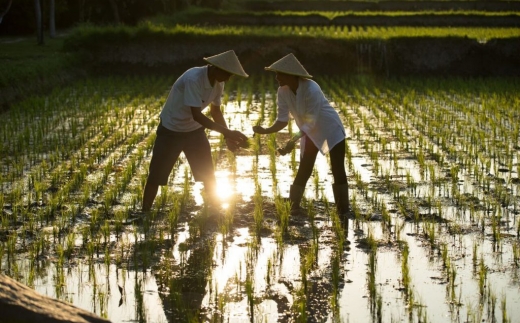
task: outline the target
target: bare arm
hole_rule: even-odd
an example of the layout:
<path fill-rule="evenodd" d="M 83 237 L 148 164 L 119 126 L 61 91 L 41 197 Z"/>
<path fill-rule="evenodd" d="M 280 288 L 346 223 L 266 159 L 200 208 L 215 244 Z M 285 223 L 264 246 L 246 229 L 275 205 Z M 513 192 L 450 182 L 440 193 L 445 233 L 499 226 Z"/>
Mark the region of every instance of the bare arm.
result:
<path fill-rule="evenodd" d="M 212 104 L 210 106 L 210 113 L 214 121 L 215 122 L 225 127 L 226 128 L 228 128 L 225 120 L 223 116 L 222 111 L 219 106 L 216 106 Z"/>
<path fill-rule="evenodd" d="M 213 119 L 216 123 L 223 126 L 227 128 L 227 125 L 221 110 L 220 106 L 216 106 L 212 104 L 210 106 L 210 112 Z M 223 134 L 226 139 L 226 144 L 228 148 L 232 151 L 234 151 L 240 148 L 243 144 L 247 142 L 247 138 L 244 137 L 237 141 L 237 140 L 232 138 L 227 135 Z"/>
<path fill-rule="evenodd" d="M 274 124 L 267 128 L 264 128 L 260 126 L 255 126 L 254 125 L 253 130 L 255 133 L 264 134 L 268 134 L 277 132 L 285 128 L 288 124 L 288 122 L 286 122 L 276 121 Z"/>
<path fill-rule="evenodd" d="M 213 120 L 210 119 L 203 114 L 202 113 L 200 108 L 195 107 L 191 107 L 191 111 L 194 119 L 196 121 L 206 128 L 212 130 L 216 131 L 224 135 L 226 139 L 226 143 L 229 149 L 233 151 L 244 145 L 247 141 L 247 137 L 239 131 L 235 131 L 228 129 L 221 110 L 219 106 L 211 105 L 210 109 L 210 113 L 213 119 Z"/>
<path fill-rule="evenodd" d="M 300 138 L 304 136 L 304 133 L 300 131 L 299 131 L 287 142 L 283 148 L 277 149 L 277 150 L 281 155 L 285 155 L 291 152 L 295 147 L 296 143 Z"/>
<path fill-rule="evenodd" d="M 220 114 L 224 123 L 224 125 L 220 124 L 222 123 L 215 122 L 207 117 L 202 113 L 201 108 L 195 107 L 191 107 L 191 111 L 194 120 L 206 128 L 212 130 L 216 131 L 223 134 L 225 136 L 229 135 L 231 132 L 231 130 L 227 128 L 223 119 L 222 114 Z M 213 108 L 211 112 L 213 118 Z"/>

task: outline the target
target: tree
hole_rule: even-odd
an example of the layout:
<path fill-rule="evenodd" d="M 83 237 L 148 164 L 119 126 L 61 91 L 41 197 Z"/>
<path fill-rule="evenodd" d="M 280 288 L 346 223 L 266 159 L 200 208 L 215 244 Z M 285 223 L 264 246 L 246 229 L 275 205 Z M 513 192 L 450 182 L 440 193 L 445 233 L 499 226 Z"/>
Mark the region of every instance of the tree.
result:
<path fill-rule="evenodd" d="M 8 4 L 6 9 L 1 13 L 0 14 L 0 25 L 2 21 L 4 16 L 6 15 L 10 8 L 12 4 L 12 0 L 10 0 Z"/>
<path fill-rule="evenodd" d="M 86 17 L 85 12 L 85 0 L 80 0 L 78 1 L 79 9 L 79 22 L 81 22 L 81 23 L 85 22 Z"/>
<path fill-rule="evenodd" d="M 35 12 L 36 22 L 37 40 L 37 44 L 39 45 L 43 45 L 44 43 L 44 35 L 43 31 L 44 31 L 43 25 L 42 12 L 42 5 L 39 0 L 34 0 Z"/>
<path fill-rule="evenodd" d="M 115 23 L 118 24 L 121 22 L 121 21 L 117 4 L 115 1 L 116 0 L 111 0 L 109 1 L 113 11 Z"/>
<path fill-rule="evenodd" d="M 55 0 L 49 0 L 49 34 L 50 38 L 55 38 L 56 36 L 55 17 Z"/>
<path fill-rule="evenodd" d="M 171 14 L 175 12 L 176 12 L 176 1 L 174 0 L 173 1 L 169 0 L 161 0 L 163 7 L 163 12 L 167 14 Z"/>

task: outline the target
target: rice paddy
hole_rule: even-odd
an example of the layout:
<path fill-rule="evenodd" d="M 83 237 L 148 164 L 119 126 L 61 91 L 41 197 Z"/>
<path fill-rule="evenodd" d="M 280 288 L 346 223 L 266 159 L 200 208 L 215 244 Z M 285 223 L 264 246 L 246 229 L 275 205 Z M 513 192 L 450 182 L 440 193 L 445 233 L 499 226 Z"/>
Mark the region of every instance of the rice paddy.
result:
<path fill-rule="evenodd" d="M 203 36 L 219 36 L 268 37 L 274 38 L 279 37 L 311 37 L 327 39 L 352 40 L 384 40 L 401 37 L 465 37 L 482 41 L 494 39 L 514 38 L 520 36 L 520 29 L 516 27 L 439 27 L 371 26 L 342 25 L 332 26 L 311 26 L 285 25 L 261 26 L 219 25 L 215 26 L 189 25 L 178 24 L 174 21 L 162 20 L 158 18 L 142 22 L 137 27 L 119 26 L 102 26 L 81 25 L 73 30 L 68 40 L 73 44 L 78 41 L 89 43 L 93 41 L 91 37 L 106 37 L 113 41 L 132 39 L 138 39 L 144 36 L 154 38 L 176 36 L 180 39 L 190 39 Z"/>
<path fill-rule="evenodd" d="M 163 77 L 124 78 L 120 77 L 91 79 L 57 89 L 48 95 L 28 98 L 2 114 L 0 129 L 0 270 L 44 294 L 61 299 L 118 322 L 518 322 L 520 250 L 519 193 L 519 126 L 520 100 L 518 79 L 479 79 L 437 78 L 378 80 L 367 77 L 320 77 L 316 79 L 343 119 L 347 133 L 346 156 L 352 211 L 347 230 L 341 226 L 333 204 L 331 176 L 327 157 L 318 156 L 315 171 L 306 188 L 304 215 L 292 215 L 285 199 L 298 165 L 299 148 L 282 157 L 277 152 L 296 130 L 293 124 L 277 135 L 253 136 L 252 125 L 269 125 L 276 117 L 274 75 L 267 73 L 244 80 L 231 79 L 222 102 L 228 126 L 251 137 L 249 147 L 232 154 L 219 134 L 209 131 L 222 203 L 215 222 L 215 210 L 208 209 L 199 183 L 194 182 L 184 157 L 176 164 L 168 185 L 161 188 L 151 213 L 144 217 L 139 211 L 160 110 L 174 79 Z"/>

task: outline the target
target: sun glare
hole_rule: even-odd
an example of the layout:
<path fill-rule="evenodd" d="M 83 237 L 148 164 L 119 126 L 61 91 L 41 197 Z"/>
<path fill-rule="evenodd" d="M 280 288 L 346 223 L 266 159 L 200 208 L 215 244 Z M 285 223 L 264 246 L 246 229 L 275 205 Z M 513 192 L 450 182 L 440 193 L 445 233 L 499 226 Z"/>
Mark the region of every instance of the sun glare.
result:
<path fill-rule="evenodd" d="M 230 173 L 226 171 L 216 172 L 217 182 L 217 195 L 222 202 L 224 202 L 230 199 L 234 194 L 234 186 L 229 177 Z"/>

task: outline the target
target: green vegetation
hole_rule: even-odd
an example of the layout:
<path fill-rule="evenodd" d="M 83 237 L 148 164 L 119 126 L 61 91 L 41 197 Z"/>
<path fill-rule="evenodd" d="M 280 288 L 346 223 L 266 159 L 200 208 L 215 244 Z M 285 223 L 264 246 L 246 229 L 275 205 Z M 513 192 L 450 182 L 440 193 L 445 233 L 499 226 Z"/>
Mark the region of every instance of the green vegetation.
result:
<path fill-rule="evenodd" d="M 75 61 L 74 55 L 62 51 L 64 39 L 61 37 L 53 39 L 47 39 L 44 45 L 36 45 L 34 38 L 22 38 L 18 39 L 4 38 L 0 39 L 0 88 L 12 85 L 20 84 L 26 82 L 43 82 L 47 78 L 51 78 L 74 66 Z"/>
<path fill-rule="evenodd" d="M 110 319 L 114 297 L 136 295 L 130 302 L 136 311 L 131 320 L 146 321 L 148 316 L 146 279 L 136 277 L 129 294 L 101 285 L 111 267 L 125 280 L 127 270 L 156 275 L 164 306 L 179 321 L 228 321 L 237 308 L 252 321 L 268 321 L 264 300 L 278 303 L 277 319 L 300 322 L 328 317 L 343 322 L 342 313 L 349 312 L 349 320 L 358 321 L 357 312 L 369 311 L 373 321 L 435 321 L 435 310 L 426 312 L 425 307 L 445 309 L 442 321 L 518 320 L 519 315 L 508 293 L 516 295 L 520 264 L 519 177 L 519 80 L 515 78 L 411 78 L 387 79 L 361 75 L 315 77 L 343 120 L 347 132 L 346 157 L 351 193 L 352 218 L 343 223 L 330 203 L 329 174 L 315 172 L 303 201 L 308 215 L 291 218 L 290 204 L 279 191 L 288 187 L 297 166 L 297 149 L 285 157 L 276 154 L 276 148 L 294 133 L 292 123 L 284 133 L 250 139 L 250 147 L 235 153 L 225 152 L 224 137 L 209 132 L 216 169 L 229 171 L 232 185 L 245 180 L 236 195 L 231 198 L 215 230 L 211 232 L 209 208 L 192 200 L 196 189 L 185 161 L 176 164 L 167 187 L 163 188 L 152 211 L 144 216 L 138 212 L 161 106 L 175 76 L 94 77 L 57 88 L 45 96 L 32 93 L 3 113 L 0 131 L 0 271 L 36 287 L 40 278 L 51 274 L 54 297 L 77 302 L 87 285 L 93 288 L 91 309 Z M 467 37 L 479 40 L 520 37 L 519 28 L 444 28 L 313 26 L 216 26 L 186 25 L 192 17 L 216 13 L 212 11 L 188 11 L 175 17 L 155 17 L 134 27 L 81 25 L 64 37 L 47 40 L 44 46 L 33 45 L 33 39 L 1 40 L 0 64 L 0 87 L 21 87 L 28 82 L 53 82 L 85 56 L 107 44 L 121 45 L 214 41 L 255 41 L 255 37 L 270 40 L 324 38 L 349 41 L 388 40 L 397 37 Z M 255 73 L 245 81 L 234 77 L 226 85 L 224 103 L 229 126 L 249 134 L 251 125 L 272 123 L 276 116 L 275 76 Z M 85 272 L 85 265 L 89 270 L 72 294 L 65 287 L 76 282 L 69 274 Z M 322 13 L 270 13 L 253 16 L 318 15 Z M 349 309 L 351 295 L 357 295 L 364 306 Z M 330 20 L 346 13 L 328 13 L 323 15 Z M 357 245 L 350 250 L 348 235 L 353 236 Z M 426 276 L 415 276 L 420 269 L 429 271 Z M 429 305 L 438 298 L 442 303 Z"/>
<path fill-rule="evenodd" d="M 124 78 L 114 77 L 84 81 L 55 91 L 49 96 L 31 98 L 16 105 L 3 116 L 6 121 L 0 129 L 2 165 L 0 202 L 4 211 L 0 231 L 0 254 L 3 258 L 2 271 L 35 285 L 39 260 L 27 269 L 21 256 L 27 251 L 32 259 L 51 258 L 57 268 L 74 267 L 77 260 L 94 269 L 96 263 L 146 271 L 156 265 L 164 275 L 162 285 L 170 291 L 169 301 L 185 315 L 195 318 L 200 314 L 182 301 L 182 279 L 190 280 L 189 273 L 197 272 L 197 279 L 208 279 L 217 261 L 217 268 L 241 260 L 226 243 L 235 233 L 237 221 L 248 227 L 250 240 L 242 244 L 249 250 L 244 269 L 228 270 L 234 277 L 232 290 L 218 274 L 210 284 L 214 289 L 197 293 L 208 293 L 224 317 L 228 315 L 226 304 L 235 304 L 236 294 L 245 298 L 249 315 L 260 315 L 263 278 L 274 288 L 279 282 L 283 257 L 272 257 L 272 247 L 281 254 L 295 242 L 302 245 L 301 257 L 291 270 L 300 282 L 292 291 L 291 315 L 303 319 L 311 315 L 315 277 L 330 279 L 330 288 L 325 295 L 338 317 L 343 305 L 341 283 L 345 262 L 349 260 L 346 235 L 336 212 L 329 210 L 323 176 L 314 175 L 308 190 L 315 198 L 307 201 L 310 225 L 295 226 L 289 223 L 289 206 L 274 189 L 266 194 L 264 184 L 285 187 L 289 180 L 279 175 L 286 170 L 290 175 L 290 155 L 273 166 L 273 140 L 268 138 L 257 149 L 244 151 L 237 155 L 222 154 L 220 136 L 213 136 L 216 164 L 231 169 L 232 178 L 248 178 L 253 186 L 250 203 L 235 198 L 226 213 L 226 224 L 219 228 L 226 239 L 206 242 L 203 234 L 207 219 L 195 215 L 188 228 L 185 224 L 193 207 L 191 175 L 180 163 L 176 165 L 168 189 L 163 189 L 150 216 L 134 224 L 132 219 L 139 206 L 159 111 L 171 78 L 159 77 Z M 415 285 L 423 283 L 414 276 L 418 249 L 424 250 L 438 266 L 437 273 L 447 284 L 441 288 L 449 305 L 457 309 L 464 305 L 466 286 L 479 292 L 479 308 L 467 310 L 476 315 L 488 309 L 509 319 L 515 315 L 507 301 L 502 304 L 493 285 L 497 263 L 482 252 L 484 247 L 503 251 L 512 249 L 510 275 L 516 275 L 518 258 L 517 238 L 509 235 L 517 226 L 506 227 L 504 220 L 517 221 L 514 210 L 518 210 L 516 160 L 517 145 L 510 138 L 517 136 L 518 81 L 508 79 L 408 79 L 377 81 L 361 77 L 316 77 L 340 113 L 350 134 L 348 145 L 357 152 L 348 154 L 349 176 L 357 179 L 352 182 L 352 204 L 356 214 L 353 226 L 366 253 L 363 259 L 368 307 L 374 317 L 382 322 L 387 316 L 385 284 L 381 284 L 381 276 L 386 270 L 384 252 L 397 252 L 394 277 L 404 297 L 398 307 L 415 317 L 428 317 L 422 306 L 430 303 Z M 234 78 L 227 86 L 229 94 L 226 110 L 233 115 L 232 126 L 244 132 L 252 125 L 245 118 L 256 118 L 261 111 L 261 101 L 270 108 L 275 98 L 269 94 L 276 87 L 261 76 L 253 76 L 247 81 L 265 87 L 257 91 L 266 97 L 255 97 L 256 89 Z M 66 297 L 67 270 L 56 269 L 56 297 Z M 109 294 L 101 288 L 96 293 L 100 314 L 110 317 L 111 313 L 105 305 Z M 371 179 L 368 183 L 360 173 L 364 170 L 353 160 L 362 156 L 370 166 Z M 468 269 L 458 259 L 461 248 L 467 255 Z M 265 235 L 270 232 L 273 244 L 265 249 Z M 330 259 L 330 272 L 321 269 L 324 259 Z M 208 249 L 199 257 L 200 238 Z M 465 235 L 464 228 L 474 228 L 474 237 Z M 472 178 L 462 186 L 456 185 L 465 176 Z M 380 221 L 370 221 L 373 214 L 381 214 Z M 468 240 L 466 249 L 458 245 L 463 238 Z M 213 249 L 220 250 L 222 259 L 214 256 Z M 254 269 L 264 258 L 266 267 Z M 147 309 L 143 306 L 137 315 L 144 316 Z M 145 306 L 139 292 L 135 300 Z M 250 108 L 243 105 L 252 96 Z M 321 253 L 325 247 L 330 249 L 325 257 Z M 260 253 L 269 250 L 266 260 Z M 156 259 L 164 250 L 163 260 Z"/>
<path fill-rule="evenodd" d="M 519 12 L 509 11 L 503 11 L 495 12 L 470 10 L 466 11 L 366 11 L 255 11 L 223 10 L 216 10 L 205 8 L 191 7 L 176 14 L 167 16 L 163 15 L 147 19 L 156 24 L 174 25 L 177 24 L 192 24 L 205 21 L 210 22 L 225 18 L 228 23 L 236 19 L 237 22 L 244 22 L 252 18 L 288 18 L 293 17 L 300 18 L 305 17 L 309 18 L 324 17 L 323 23 L 332 22 L 335 18 L 344 17 L 371 17 L 375 16 L 390 17 L 402 17 L 447 16 L 449 17 L 458 16 L 499 17 L 518 16 Z"/>
<path fill-rule="evenodd" d="M 10 103 L 28 93 L 41 93 L 50 89 L 54 85 L 63 84 L 78 76 L 90 72 L 90 59 L 96 55 L 109 52 L 108 46 L 128 46 L 155 47 L 159 44 L 166 47 L 181 43 L 186 44 L 212 42 L 226 43 L 271 41 L 278 38 L 282 41 L 298 37 L 302 39 L 328 39 L 355 43 L 360 41 L 387 40 L 403 38 L 468 38 L 484 42 L 495 39 L 519 38 L 520 28 L 476 27 L 406 27 L 392 26 L 386 27 L 346 25 L 311 26 L 283 23 L 285 17 L 307 17 L 326 16 L 327 21 L 345 14 L 358 16 L 379 14 L 372 12 L 368 13 L 289 12 L 249 13 L 255 17 L 264 17 L 281 18 L 282 25 L 240 26 L 231 25 L 235 16 L 243 20 L 248 20 L 244 13 L 190 8 L 175 15 L 154 17 L 141 22 L 135 27 L 122 25 L 112 26 L 97 26 L 90 24 L 83 24 L 72 29 L 55 39 L 46 38 L 44 46 L 37 46 L 32 36 L 18 39 L 6 38 L 0 39 L 0 89 L 10 88 L 7 94 L 4 90 L 0 104 Z M 464 12 L 468 15 L 480 15 L 486 17 L 505 17 L 517 15 L 517 13 L 498 13 Z M 213 26 L 204 24 L 208 17 L 232 17 L 223 24 Z M 412 13 L 384 12 L 388 16 L 406 16 Z M 429 12 L 420 14 L 445 15 L 449 17 L 450 13 Z"/>
<path fill-rule="evenodd" d="M 139 41 L 143 43 L 148 43 L 158 41 L 172 42 L 177 41 L 199 41 L 211 37 L 229 38 L 239 41 L 259 37 L 275 38 L 280 37 L 302 37 L 325 38 L 349 40 L 363 40 L 388 39 L 400 37 L 466 37 L 481 40 L 487 40 L 495 38 L 511 38 L 520 36 L 520 28 L 486 28 L 456 27 L 392 27 L 320 26 L 265 26 L 260 27 L 252 26 L 191 26 L 178 24 L 173 26 L 145 22 L 136 27 L 122 26 L 104 27 L 84 25 L 73 30 L 65 43 L 65 49 L 73 49 L 78 50 L 83 49 L 96 48 L 98 44 L 109 43 L 126 43 L 130 41 Z"/>

